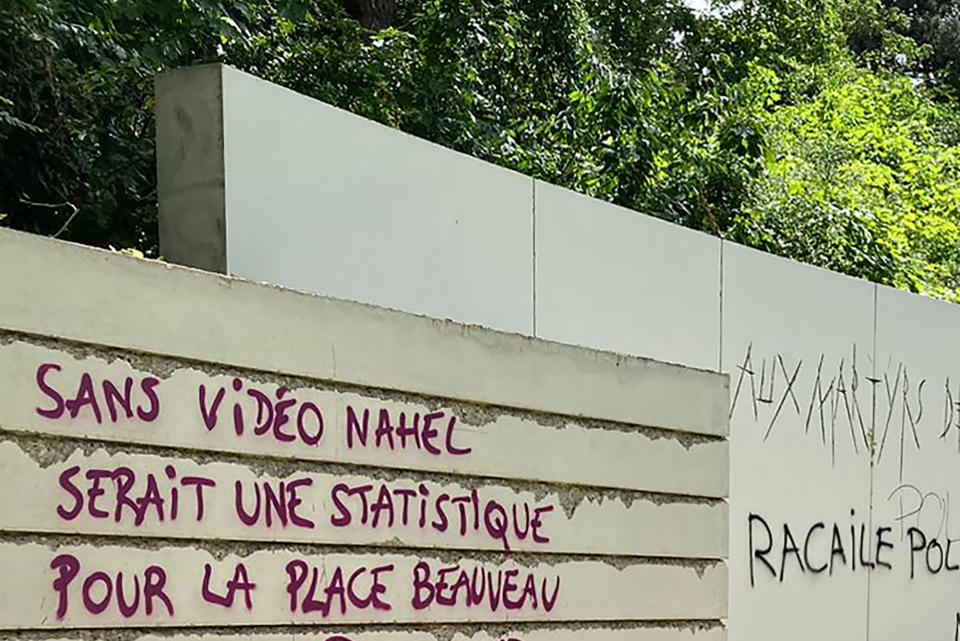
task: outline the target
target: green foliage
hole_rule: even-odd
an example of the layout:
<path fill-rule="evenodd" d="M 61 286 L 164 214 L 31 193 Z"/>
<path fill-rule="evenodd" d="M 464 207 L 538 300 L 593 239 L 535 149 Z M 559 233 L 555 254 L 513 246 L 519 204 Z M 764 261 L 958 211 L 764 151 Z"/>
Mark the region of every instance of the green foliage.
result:
<path fill-rule="evenodd" d="M 906 71 L 914 78 L 924 81 L 927 85 L 955 95 L 960 91 L 960 0 L 876 0 L 876 6 L 870 13 L 871 20 L 858 19 L 849 29 L 851 47 L 869 61 L 891 69 Z"/>
<path fill-rule="evenodd" d="M 679 0 L 397 0 L 392 26 L 373 33 L 348 16 L 340 0 L 175 0 L 6 0 L 0 10 L 0 176 L 1 224 L 99 245 L 132 248 L 156 256 L 156 207 L 151 78 L 161 68 L 220 60 L 306 94 L 452 148 L 606 200 L 811 263 L 938 296 L 957 298 L 960 287 L 958 106 L 950 96 L 960 74 L 958 0 L 938 3 L 891 0 L 715 0 L 716 12 L 696 15 Z"/>
<path fill-rule="evenodd" d="M 16 0 L 0 9 L 0 35 L 5 45 L 0 51 L 0 207 L 10 215 L 5 222 L 37 233 L 57 234 L 69 220 L 68 237 L 101 245 L 156 247 L 156 212 L 151 113 L 153 72 L 165 64 L 182 64 L 216 55 L 212 46 L 203 54 L 198 32 L 216 22 L 216 15 L 195 11 L 182 3 L 102 2 L 98 0 Z"/>
<path fill-rule="evenodd" d="M 780 109 L 769 115 L 768 144 L 776 151 L 731 235 L 749 244 L 801 260 L 914 291 L 955 298 L 960 290 L 960 131 L 955 115 L 917 92 L 908 78 L 878 75 L 846 65 L 829 68 L 826 87 L 812 100 Z"/>

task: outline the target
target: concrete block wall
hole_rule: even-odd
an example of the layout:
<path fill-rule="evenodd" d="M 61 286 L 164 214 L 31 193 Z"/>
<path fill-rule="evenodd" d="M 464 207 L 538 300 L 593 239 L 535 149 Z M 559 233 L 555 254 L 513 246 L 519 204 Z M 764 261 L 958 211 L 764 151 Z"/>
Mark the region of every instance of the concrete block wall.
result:
<path fill-rule="evenodd" d="M 0 637 L 24 640 L 90 638 L 277 641 L 300 637 L 333 641 L 601 641 L 722 641 L 727 610 L 727 376 L 301 293 L 0 229 L 0 571 Z"/>
<path fill-rule="evenodd" d="M 960 574 L 956 499 L 960 496 L 960 372 L 957 352 L 960 309 L 771 256 L 645 216 L 486 164 L 346 113 L 228 68 L 211 67 L 170 72 L 157 83 L 163 252 L 179 262 L 233 272 L 249 278 L 539 337 L 724 372 L 731 375 L 731 495 L 730 638 L 736 641 L 956 639 L 960 606 L 950 587 Z M 204 225 L 227 233 L 203 234 Z"/>

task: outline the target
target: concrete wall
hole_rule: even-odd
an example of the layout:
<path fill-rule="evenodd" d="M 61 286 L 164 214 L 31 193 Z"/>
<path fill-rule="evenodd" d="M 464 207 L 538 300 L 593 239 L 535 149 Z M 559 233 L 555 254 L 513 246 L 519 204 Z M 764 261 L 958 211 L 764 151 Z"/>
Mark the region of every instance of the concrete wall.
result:
<path fill-rule="evenodd" d="M 960 324 L 960 309 L 763 254 L 499 169 L 358 118 L 230 69 L 210 68 L 171 72 L 158 83 L 160 148 L 189 147 L 197 125 L 186 136 L 182 122 L 203 124 L 210 112 L 219 114 L 218 125 L 207 133 L 221 145 L 193 145 L 216 171 L 205 202 L 191 186 L 205 174 L 187 160 L 160 158 L 160 185 L 169 184 L 174 197 L 161 200 L 161 225 L 184 228 L 211 219 L 229 232 L 164 242 L 163 252 L 190 265 L 209 266 L 223 254 L 228 269 L 246 277 L 561 341 L 727 372 L 732 376 L 730 632 L 734 641 L 955 638 L 960 605 L 950 589 L 960 562 L 954 498 L 960 496 L 960 475 L 955 471 L 960 449 L 960 375 L 955 334 Z M 190 118 L 172 118 L 179 108 Z"/>
<path fill-rule="evenodd" d="M 300 637 L 333 641 L 574 641 L 723 641 L 727 606 L 727 376 L 326 298 L 0 230 L 0 570 L 0 636 L 24 640 L 89 638 L 204 639 L 279 641 Z"/>
<path fill-rule="evenodd" d="M 530 179 L 414 138 L 225 67 L 209 66 L 159 77 L 157 127 L 174 133 L 159 135 L 162 252 L 177 262 L 313 292 L 322 281 L 324 294 L 517 332 L 532 333 L 532 185 Z M 319 115 L 328 123 L 324 128 L 302 127 L 303 122 Z"/>

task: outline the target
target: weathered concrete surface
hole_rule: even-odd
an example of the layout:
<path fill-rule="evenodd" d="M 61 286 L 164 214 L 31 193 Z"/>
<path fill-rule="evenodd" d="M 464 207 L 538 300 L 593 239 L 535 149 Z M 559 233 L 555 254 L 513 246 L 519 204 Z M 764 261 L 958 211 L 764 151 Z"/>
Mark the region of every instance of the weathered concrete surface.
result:
<path fill-rule="evenodd" d="M 0 530 L 13 531 L 184 538 L 413 547 L 688 558 L 725 558 L 727 513 L 725 502 L 659 502 L 627 496 L 597 496 L 574 491 L 546 494 L 515 490 L 493 481 L 473 487 L 413 477 L 298 471 L 282 476 L 257 472 L 244 464 L 198 463 L 188 458 L 114 454 L 98 449 L 89 455 L 77 451 L 61 462 L 46 464 L 46 457 L 57 456 L 57 446 L 40 439 L 23 445 L 0 441 Z M 159 507 L 141 507 L 130 501 L 143 501 L 155 486 L 166 504 Z M 478 498 L 461 517 L 457 504 L 475 490 Z M 192 478 L 212 482 L 198 492 Z"/>
<path fill-rule="evenodd" d="M 109 627 L 308 624 L 313 623 L 567 621 L 607 621 L 657 619 L 720 619 L 726 612 L 726 569 L 722 562 L 701 567 L 676 564 L 638 563 L 618 567 L 601 561 L 574 560 L 526 565 L 452 557 L 443 558 L 390 554 L 316 554 L 283 550 L 261 550 L 241 556 L 231 554 L 219 559 L 199 548 L 166 548 L 146 549 L 108 545 L 64 545 L 52 547 L 35 543 L 0 543 L 0 567 L 20 580 L 0 583 L 0 628 Z M 239 577 L 256 588 L 235 591 L 229 604 L 214 600 L 228 598 L 227 583 Z M 142 598 L 135 603 L 139 575 Z M 204 584 L 216 597 L 202 596 Z"/>
<path fill-rule="evenodd" d="M 553 415 L 515 413 L 433 399 L 406 397 L 381 390 L 343 390 L 306 381 L 277 381 L 207 371 L 168 360 L 145 360 L 140 369 L 106 351 L 81 350 L 65 351 L 14 339 L 0 346 L 0 387 L 25 402 L 0 406 L 0 428 L 75 437 L 311 460 L 330 461 L 460 474 L 584 485 L 691 496 L 725 497 L 727 488 L 727 442 L 722 439 L 612 424 L 581 423 Z M 164 410 L 147 422 L 133 411 L 129 417 L 111 400 L 117 419 L 111 419 L 109 404 L 100 387 L 107 382 L 122 389 L 129 381 L 133 403 L 148 404 L 150 397 L 140 388 L 145 381 L 155 381 L 156 404 Z M 263 416 L 254 392 L 277 403 L 281 385 L 291 400 L 289 426 L 278 431 L 297 435 L 290 442 L 269 434 L 262 438 L 250 433 L 256 424 L 271 419 L 276 404 Z M 65 411 L 54 417 L 41 415 L 36 409 L 57 407 L 51 394 L 73 399 L 86 376 L 96 383 L 98 401 L 73 415 Z M 234 438 L 233 409 L 239 402 L 249 428 L 247 438 Z M 415 437 L 395 435 L 401 420 L 421 427 Z M 383 420 L 390 421 L 390 434 L 376 436 Z M 448 446 L 469 454 L 445 456 Z M 316 434 L 320 443 L 310 443 Z M 46 389 L 38 386 L 38 375 Z"/>
<path fill-rule="evenodd" d="M 114 631 L 107 635 L 99 635 L 95 632 L 86 632 L 80 637 L 57 637 L 44 633 L 20 632 L 16 637 L 0 634 L 0 639 L 34 639 L 36 634 L 44 634 L 43 641 L 90 641 L 96 639 L 126 641 L 517 641 L 522 638 L 526 641 L 725 641 L 726 633 L 722 627 L 701 622 L 666 622 L 625 627 L 621 624 L 591 624 L 566 627 L 562 624 L 548 628 L 526 626 L 518 627 L 515 623 L 504 626 L 485 626 L 485 631 L 460 631 L 448 625 L 433 626 L 430 630 L 402 630 L 380 626 L 370 631 L 358 631 L 354 628 L 318 629 L 314 632 L 299 632 L 291 634 L 270 633 L 254 630 L 246 634 L 215 633 L 193 634 L 180 633 L 140 635 Z"/>
<path fill-rule="evenodd" d="M 157 183 L 160 245 L 167 260 L 203 269 L 226 273 L 227 259 L 225 212 L 224 146 L 222 96 L 223 92 L 221 66 L 205 65 L 177 72 L 160 74 L 156 81 L 155 112 L 157 132 Z"/>

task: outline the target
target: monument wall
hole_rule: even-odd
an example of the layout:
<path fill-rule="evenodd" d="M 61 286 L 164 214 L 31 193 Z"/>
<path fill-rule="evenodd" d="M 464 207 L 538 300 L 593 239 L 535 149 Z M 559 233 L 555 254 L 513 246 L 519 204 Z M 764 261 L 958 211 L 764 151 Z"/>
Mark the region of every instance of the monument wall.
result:
<path fill-rule="evenodd" d="M 0 636 L 19 640 L 112 638 L 370 641 L 573 641 L 720 641 L 727 612 L 727 376 L 282 289 L 0 229 L 0 569 Z"/>
<path fill-rule="evenodd" d="M 307 290 L 564 342 L 724 372 L 731 376 L 730 635 L 734 641 L 888 639 L 956 639 L 960 605 L 951 587 L 960 577 L 956 499 L 960 496 L 960 375 L 958 351 L 959 308 L 781 259 L 556 187 L 433 145 L 223 66 L 166 73 L 158 84 L 162 250 L 174 260 Z M 201 222 L 226 234 L 194 234 Z M 199 165 L 216 168 L 207 174 L 193 171 Z"/>

